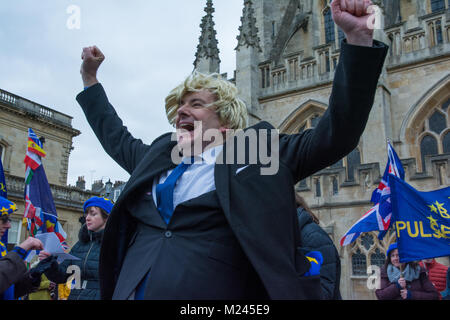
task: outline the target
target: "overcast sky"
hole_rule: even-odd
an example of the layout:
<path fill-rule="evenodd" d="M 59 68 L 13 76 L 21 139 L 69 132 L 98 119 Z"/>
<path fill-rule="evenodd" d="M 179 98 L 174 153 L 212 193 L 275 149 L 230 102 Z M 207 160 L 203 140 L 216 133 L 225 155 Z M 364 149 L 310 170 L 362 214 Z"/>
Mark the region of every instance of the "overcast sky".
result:
<path fill-rule="evenodd" d="M 89 189 L 93 180 L 127 181 L 130 176 L 104 152 L 89 126 L 75 98 L 82 89 L 82 83 L 79 72 L 82 47 L 96 44 L 107 57 L 98 74 L 99 81 L 103 84 L 111 102 L 131 133 L 148 144 L 161 134 L 171 130 L 164 112 L 164 100 L 168 92 L 187 76 L 192 71 L 200 30 L 201 19 L 205 14 L 206 0 L 133 0 L 127 1 L 107 0 L 15 0 L 1 2 L 0 14 L 0 88 L 64 113 L 73 117 L 72 126 L 83 133 L 73 139 L 74 150 L 70 153 L 68 183 L 74 186 L 78 176 L 84 176 Z M 214 19 L 219 45 L 221 64 L 221 73 L 227 72 L 230 79 L 235 69 L 235 50 L 244 0 L 214 0 Z M 74 4 L 80 11 L 79 30 L 76 24 L 76 11 L 69 11 Z"/>

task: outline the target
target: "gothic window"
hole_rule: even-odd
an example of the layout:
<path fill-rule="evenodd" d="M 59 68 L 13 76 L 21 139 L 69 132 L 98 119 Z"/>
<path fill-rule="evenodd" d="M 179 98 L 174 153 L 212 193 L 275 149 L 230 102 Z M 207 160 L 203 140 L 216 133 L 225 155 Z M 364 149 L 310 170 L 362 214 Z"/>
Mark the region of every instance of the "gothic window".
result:
<path fill-rule="evenodd" d="M 439 135 L 447 126 L 446 122 L 446 118 L 444 114 L 437 110 L 436 110 L 429 119 L 429 122 L 430 130 Z"/>
<path fill-rule="evenodd" d="M 370 255 L 370 259 L 371 265 L 376 265 L 380 267 L 381 267 L 384 265 L 386 258 L 385 254 L 381 252 L 379 248 L 378 248 Z"/>
<path fill-rule="evenodd" d="M 337 195 L 338 193 L 338 180 L 336 176 L 333 176 L 332 179 L 332 185 L 333 195 Z"/>
<path fill-rule="evenodd" d="M 328 51 L 326 51 L 325 54 L 326 72 L 330 72 L 330 66 L 331 68 L 330 59 L 330 55 Z"/>
<path fill-rule="evenodd" d="M 323 13 L 324 17 L 325 39 L 327 44 L 335 41 L 335 26 L 332 17 L 331 9 L 328 6 L 324 11 Z"/>
<path fill-rule="evenodd" d="M 443 42 L 442 25 L 441 20 L 437 20 L 435 24 L 436 28 L 436 41 L 438 44 L 442 44 Z"/>
<path fill-rule="evenodd" d="M 363 247 L 367 250 L 371 249 L 370 248 L 374 243 L 373 236 L 371 234 L 367 233 L 366 233 L 361 236 L 361 243 Z"/>
<path fill-rule="evenodd" d="M 356 167 L 360 165 L 361 163 L 360 153 L 358 149 L 359 148 L 355 148 L 347 157 L 347 180 L 350 181 L 354 181 L 355 179 L 355 171 Z"/>
<path fill-rule="evenodd" d="M 366 275 L 367 273 L 367 263 L 366 256 L 362 253 L 360 249 L 358 249 L 352 256 L 352 271 L 353 275 Z"/>
<path fill-rule="evenodd" d="M 432 155 L 436 155 L 444 153 L 450 153 L 450 148 L 449 111 L 450 99 L 448 99 L 443 103 L 432 110 L 421 126 L 422 130 L 418 137 L 418 144 L 420 147 L 420 155 L 422 171 L 426 171 L 426 156 Z"/>
<path fill-rule="evenodd" d="M 314 180 L 315 188 L 315 196 L 317 197 L 321 197 L 321 187 L 320 178 Z"/>
<path fill-rule="evenodd" d="M 269 66 L 265 66 L 260 68 L 261 72 L 261 88 L 266 88 L 270 87 L 270 68 Z"/>
<path fill-rule="evenodd" d="M 432 13 L 446 9 L 445 8 L 445 4 L 444 0 L 431 0 L 431 11 Z"/>
<path fill-rule="evenodd" d="M 439 18 L 439 19 L 431 21 L 428 22 L 429 43 L 431 47 L 438 45 L 443 43 L 443 38 L 442 25 L 441 18 Z"/>
<path fill-rule="evenodd" d="M 448 99 L 442 106 L 442 110 L 445 112 L 447 112 L 448 108 L 450 104 L 450 99 Z"/>
<path fill-rule="evenodd" d="M 443 142 L 443 152 L 446 153 L 450 153 L 450 131 L 449 131 L 444 135 Z"/>
<path fill-rule="evenodd" d="M 422 167 L 424 172 L 426 168 L 425 156 L 429 155 L 434 155 L 438 154 L 438 147 L 436 139 L 432 136 L 430 135 L 425 135 L 422 140 L 420 146 L 422 161 Z"/>
<path fill-rule="evenodd" d="M 384 265 L 386 257 L 385 252 L 390 243 L 394 242 L 396 238 L 396 233 L 391 229 L 385 236 L 382 241 L 379 240 L 376 232 L 364 233 L 353 242 L 351 246 L 350 253 L 352 264 L 352 276 L 367 276 L 367 267 L 371 265 L 382 266 Z"/>

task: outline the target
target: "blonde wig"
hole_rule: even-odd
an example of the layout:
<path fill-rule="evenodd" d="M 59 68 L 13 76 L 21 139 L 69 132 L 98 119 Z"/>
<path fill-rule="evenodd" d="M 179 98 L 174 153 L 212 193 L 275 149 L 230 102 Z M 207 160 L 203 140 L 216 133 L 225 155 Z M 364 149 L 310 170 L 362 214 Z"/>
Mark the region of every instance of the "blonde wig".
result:
<path fill-rule="evenodd" d="M 216 96 L 216 100 L 213 105 L 207 107 L 214 108 L 222 124 L 230 129 L 244 129 L 246 125 L 248 115 L 245 103 L 237 97 L 238 91 L 234 84 L 226 80 L 222 79 L 220 75 L 216 73 L 212 74 L 205 74 L 195 71 L 191 75 L 187 77 L 185 81 L 171 91 L 165 100 L 166 114 L 170 124 L 174 126 L 176 121 L 178 107 L 183 96 L 192 92 L 196 92 L 204 90 L 208 90 Z"/>

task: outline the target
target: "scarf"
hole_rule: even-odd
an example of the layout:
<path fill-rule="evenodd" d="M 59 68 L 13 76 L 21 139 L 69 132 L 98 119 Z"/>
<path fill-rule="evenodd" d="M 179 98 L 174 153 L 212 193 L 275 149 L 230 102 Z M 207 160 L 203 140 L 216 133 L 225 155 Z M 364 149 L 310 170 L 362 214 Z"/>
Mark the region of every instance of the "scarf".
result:
<path fill-rule="evenodd" d="M 410 282 L 419 278 L 420 274 L 420 266 L 417 265 L 416 268 L 412 268 L 410 264 L 407 264 L 403 272 L 403 277 L 405 280 Z M 389 264 L 387 268 L 387 272 L 388 276 L 390 282 L 396 282 L 400 279 L 401 273 L 400 269 L 396 267 L 391 264 Z"/>

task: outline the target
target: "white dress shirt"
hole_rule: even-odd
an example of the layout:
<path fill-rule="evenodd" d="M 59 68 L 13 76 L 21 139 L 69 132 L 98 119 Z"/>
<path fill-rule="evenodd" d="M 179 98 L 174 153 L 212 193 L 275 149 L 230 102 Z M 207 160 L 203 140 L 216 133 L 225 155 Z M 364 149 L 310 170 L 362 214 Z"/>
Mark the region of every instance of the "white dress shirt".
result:
<path fill-rule="evenodd" d="M 217 157 L 223 149 L 223 145 L 221 145 L 208 149 L 201 154 L 194 157 L 194 163 L 190 165 L 176 183 L 173 196 L 173 205 L 175 209 L 178 204 L 197 197 L 201 195 L 216 189 L 215 187 L 214 174 L 214 168 Z M 155 205 L 157 207 L 156 190 L 157 184 L 163 183 L 173 170 L 173 169 L 160 175 L 159 178 L 154 179 L 152 187 L 152 194 Z M 183 161 L 189 158 L 183 157 Z"/>

